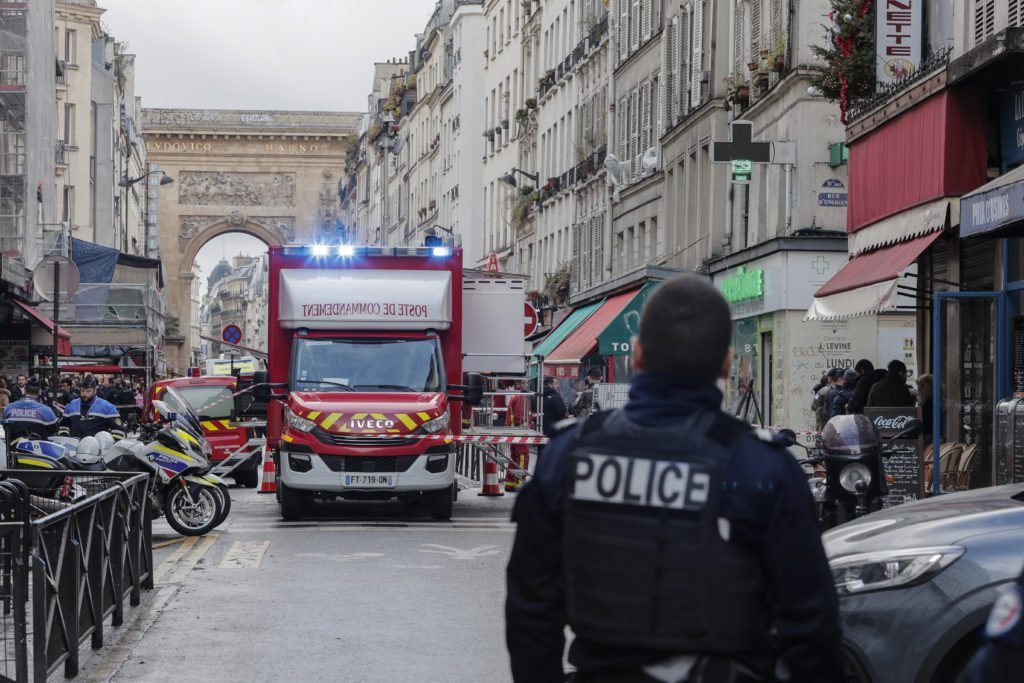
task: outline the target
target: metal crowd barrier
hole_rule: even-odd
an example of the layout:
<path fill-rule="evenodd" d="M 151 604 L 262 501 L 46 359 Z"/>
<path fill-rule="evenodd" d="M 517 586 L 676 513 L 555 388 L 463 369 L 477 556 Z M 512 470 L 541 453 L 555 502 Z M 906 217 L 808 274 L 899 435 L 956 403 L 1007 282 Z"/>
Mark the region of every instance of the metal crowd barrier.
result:
<path fill-rule="evenodd" d="M 0 470 L 0 502 L 0 567 L 4 615 L 3 625 L 4 651 L 0 681 L 43 681 L 63 663 L 65 678 L 79 674 L 79 648 L 89 639 L 93 650 L 103 647 L 105 622 L 109 616 L 112 627 L 122 625 L 126 598 L 132 607 L 141 603 L 141 590 L 153 588 L 152 532 L 148 501 L 148 478 L 147 474 L 49 471 L 48 476 L 66 477 L 71 484 L 81 480 L 89 496 L 69 504 L 41 498 L 23 488 L 20 499 L 9 504 L 2 494 L 21 483 L 17 479 L 40 476 L 38 471 Z M 40 516 L 41 506 L 60 508 Z"/>

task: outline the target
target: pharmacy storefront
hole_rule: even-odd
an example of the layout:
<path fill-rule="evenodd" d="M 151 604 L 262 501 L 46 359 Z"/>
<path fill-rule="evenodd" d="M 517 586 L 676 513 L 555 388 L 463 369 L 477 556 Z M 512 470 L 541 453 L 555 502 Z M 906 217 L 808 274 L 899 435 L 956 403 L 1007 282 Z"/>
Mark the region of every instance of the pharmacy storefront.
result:
<path fill-rule="evenodd" d="M 866 358 L 882 368 L 893 358 L 907 363 L 911 378 L 916 375 L 916 320 L 914 312 L 871 315 L 836 321 L 805 321 L 814 293 L 849 260 L 845 237 L 789 237 L 775 239 L 710 263 L 712 280 L 728 301 L 732 310 L 734 359 L 725 391 L 726 408 L 753 423 L 810 431 L 817 425 L 811 408 L 812 390 L 829 367 L 852 368 L 860 358 Z"/>

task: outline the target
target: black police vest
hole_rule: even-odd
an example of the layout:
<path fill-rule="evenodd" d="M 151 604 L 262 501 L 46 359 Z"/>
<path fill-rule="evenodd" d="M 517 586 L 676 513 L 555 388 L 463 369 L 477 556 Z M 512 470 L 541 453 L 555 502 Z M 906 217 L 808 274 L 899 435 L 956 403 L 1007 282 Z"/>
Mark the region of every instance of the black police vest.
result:
<path fill-rule="evenodd" d="M 711 653 L 730 654 L 759 651 L 766 646 L 767 623 L 762 574 L 758 556 L 722 539 L 719 524 L 722 493 L 735 444 L 750 428 L 720 413 L 701 412 L 670 428 L 646 428 L 633 423 L 620 410 L 591 417 L 579 429 L 575 447 L 568 460 L 568 492 L 565 508 L 563 554 L 567 621 L 577 636 L 595 642 L 675 653 Z"/>

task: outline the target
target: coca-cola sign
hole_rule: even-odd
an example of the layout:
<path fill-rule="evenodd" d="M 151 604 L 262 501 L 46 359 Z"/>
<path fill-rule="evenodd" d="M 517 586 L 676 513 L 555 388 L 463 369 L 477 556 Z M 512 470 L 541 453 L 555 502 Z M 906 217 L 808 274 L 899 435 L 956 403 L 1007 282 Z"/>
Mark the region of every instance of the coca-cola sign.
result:
<path fill-rule="evenodd" d="M 877 429 L 881 432 L 893 432 L 897 433 L 903 431 L 908 427 L 910 422 L 915 418 L 909 415 L 895 415 L 891 416 L 879 415 L 874 417 L 874 423 Z"/>

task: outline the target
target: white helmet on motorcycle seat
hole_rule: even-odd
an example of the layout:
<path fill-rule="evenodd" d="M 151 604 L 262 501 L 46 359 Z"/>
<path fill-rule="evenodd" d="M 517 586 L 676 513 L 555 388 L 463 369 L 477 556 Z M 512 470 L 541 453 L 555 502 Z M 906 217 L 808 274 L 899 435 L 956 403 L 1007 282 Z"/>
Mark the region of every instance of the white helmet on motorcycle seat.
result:
<path fill-rule="evenodd" d="M 78 447 L 75 453 L 75 459 L 84 464 L 94 464 L 99 462 L 101 449 L 97 437 L 87 436 L 80 440 Z"/>
<path fill-rule="evenodd" d="M 95 436 L 96 440 L 98 441 L 101 452 L 104 451 L 115 443 L 114 439 L 110 433 L 106 431 L 100 431 Z"/>

